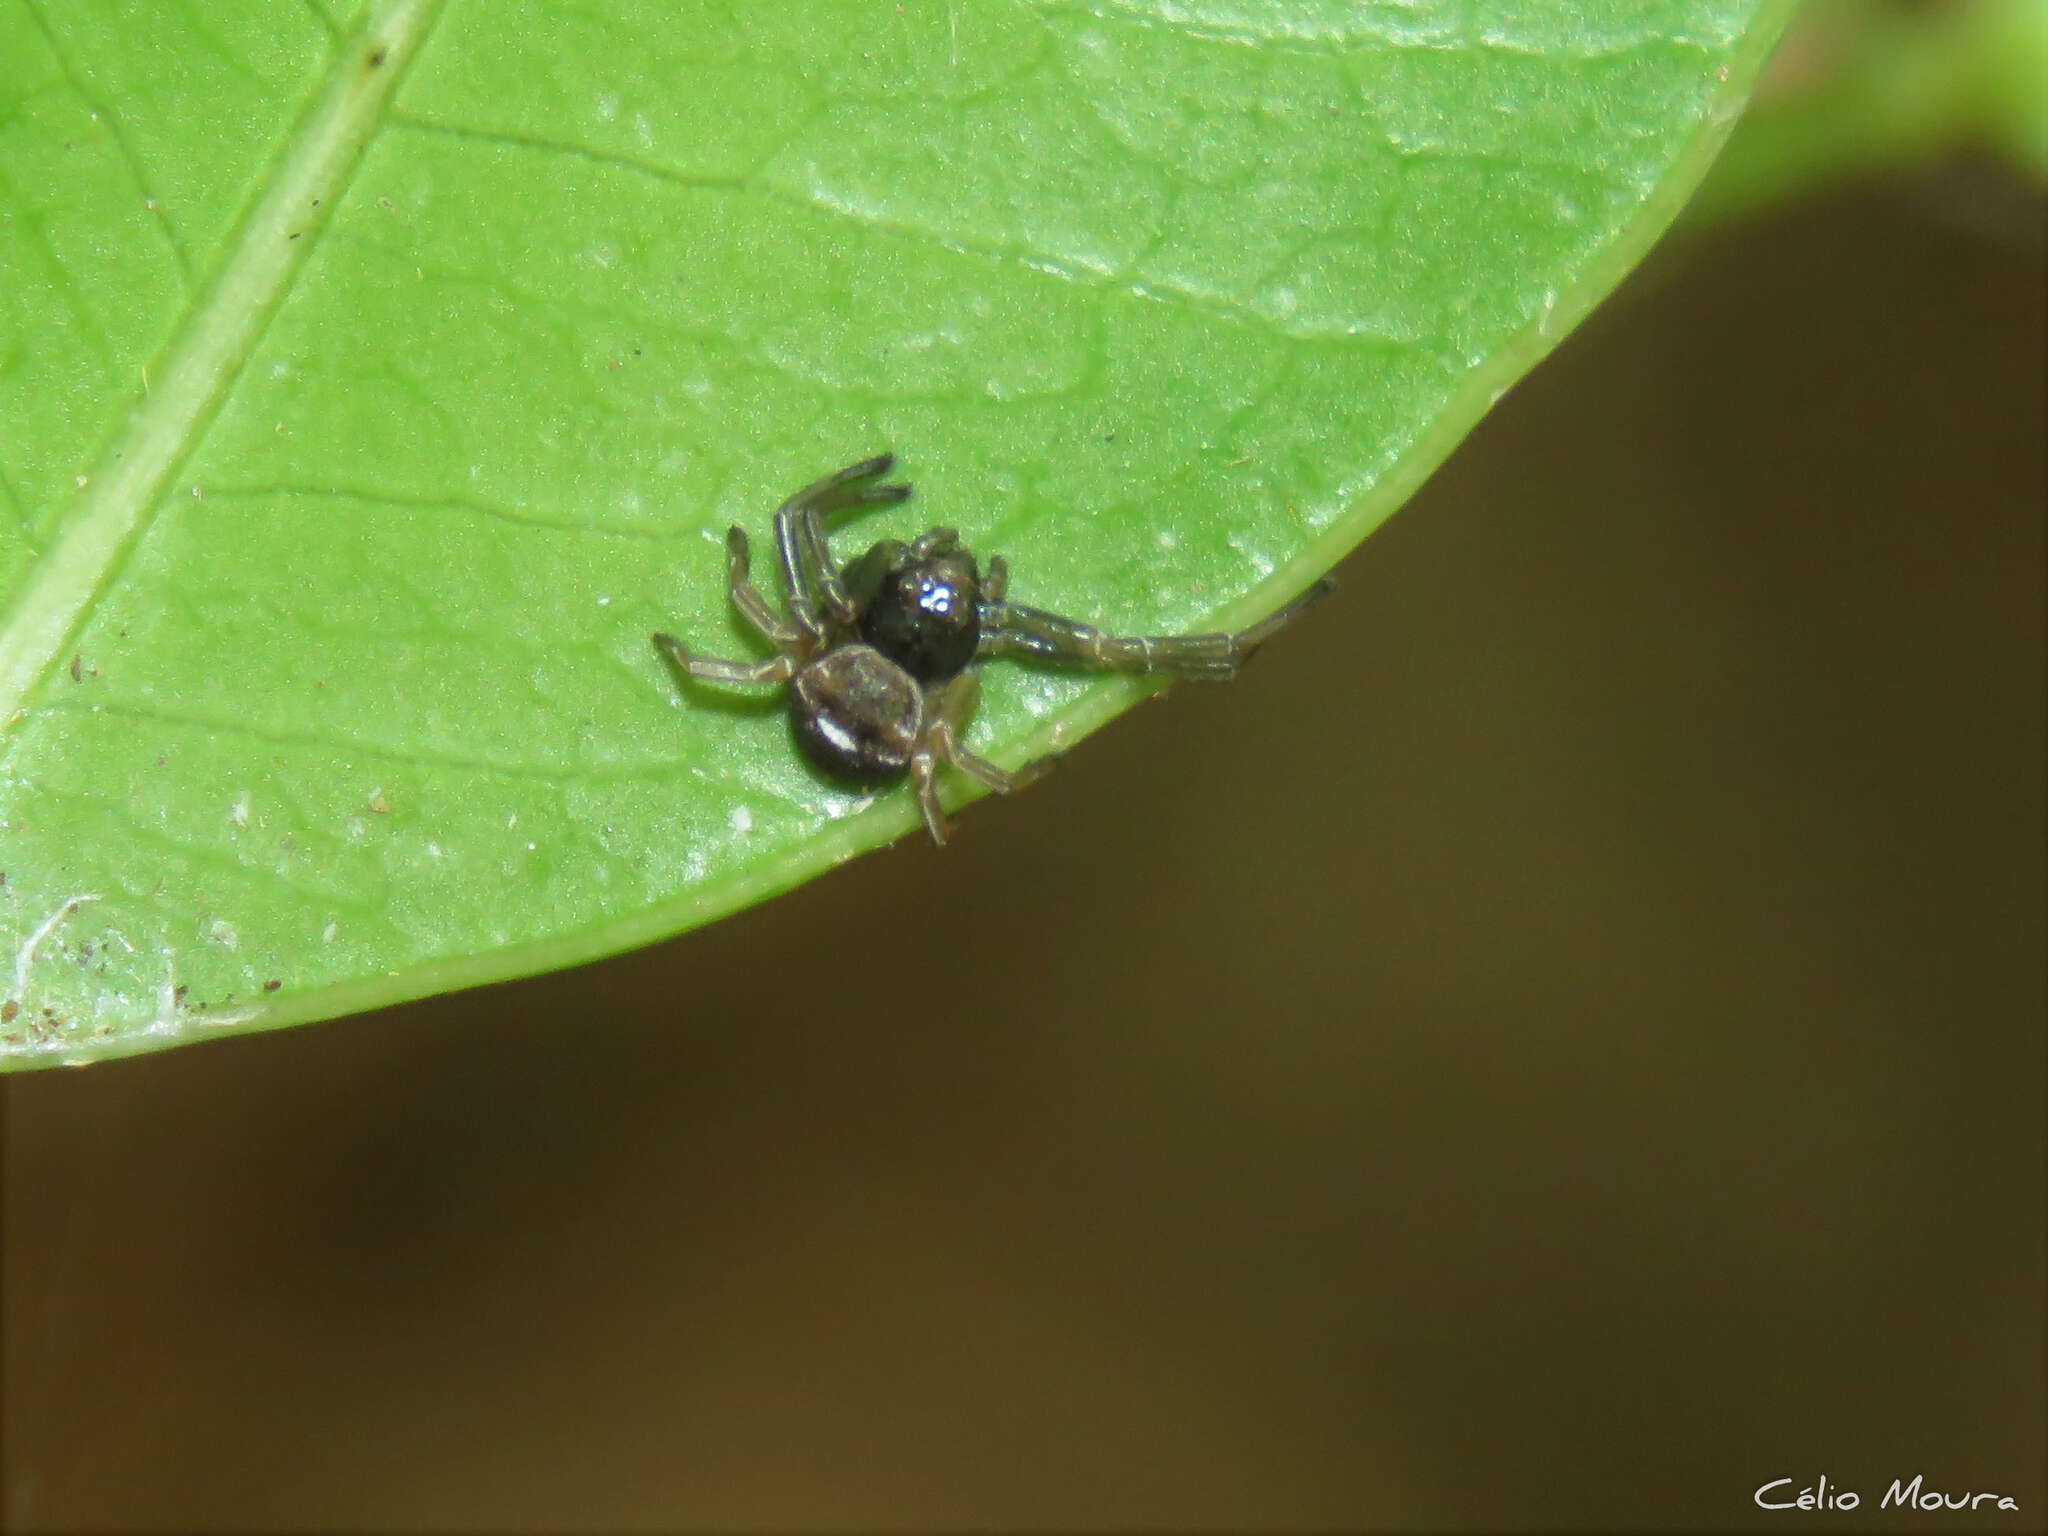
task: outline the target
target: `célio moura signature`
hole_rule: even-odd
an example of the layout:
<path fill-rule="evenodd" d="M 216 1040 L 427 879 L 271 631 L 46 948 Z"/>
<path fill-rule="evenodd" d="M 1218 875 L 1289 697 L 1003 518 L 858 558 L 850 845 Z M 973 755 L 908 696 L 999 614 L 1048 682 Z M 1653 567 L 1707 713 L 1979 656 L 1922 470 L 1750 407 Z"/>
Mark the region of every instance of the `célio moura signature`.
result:
<path fill-rule="evenodd" d="M 1988 1502 L 1992 1508 L 2007 1511 L 2019 1510 L 2013 1497 L 1993 1492 L 1946 1493 L 1923 1487 L 1924 1475 L 1916 1474 L 1909 1482 L 1894 1478 L 1876 1507 L 1931 1511 L 1975 1509 Z M 1854 1510 L 1863 1502 L 1860 1492 L 1832 1484 L 1824 1474 L 1815 1485 L 1792 1492 L 1794 1478 L 1779 1478 L 1758 1488 L 1753 1496 L 1758 1507 L 1769 1510 Z"/>

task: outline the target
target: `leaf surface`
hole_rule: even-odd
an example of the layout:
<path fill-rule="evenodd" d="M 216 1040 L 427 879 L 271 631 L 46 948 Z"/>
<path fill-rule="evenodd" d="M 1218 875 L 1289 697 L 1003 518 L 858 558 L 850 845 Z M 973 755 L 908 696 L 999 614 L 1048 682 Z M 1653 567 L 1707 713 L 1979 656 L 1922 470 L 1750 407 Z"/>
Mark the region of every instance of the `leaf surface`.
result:
<path fill-rule="evenodd" d="M 0 966 L 0 1051 L 13 1066 L 78 1061 L 305 1020 L 586 959 L 710 920 L 911 828 L 907 795 L 854 796 L 799 763 L 778 710 L 685 697 L 647 638 L 661 628 L 722 654 L 751 654 L 723 601 L 721 535 L 842 462 L 893 447 L 919 496 L 857 531 L 872 538 L 944 521 L 1011 562 L 1015 596 L 1131 631 L 1211 628 L 1247 620 L 1298 590 L 1391 513 L 1485 409 L 1646 250 L 1706 167 L 1785 17 L 1783 0 L 1488 7 L 1305 0 L 559 5 L 451 0 L 149 7 L 0 0 Z M 992 668 L 972 742 L 1010 765 L 1073 741 L 1143 694 L 1141 686 Z"/>

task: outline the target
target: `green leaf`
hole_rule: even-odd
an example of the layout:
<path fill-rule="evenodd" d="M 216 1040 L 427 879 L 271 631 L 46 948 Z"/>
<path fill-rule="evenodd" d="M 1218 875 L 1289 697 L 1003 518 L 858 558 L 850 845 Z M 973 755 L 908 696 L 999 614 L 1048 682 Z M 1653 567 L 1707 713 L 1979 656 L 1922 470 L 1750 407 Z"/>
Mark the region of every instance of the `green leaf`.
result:
<path fill-rule="evenodd" d="M 748 651 L 723 602 L 721 538 L 821 472 L 892 447 L 920 494 L 857 535 L 946 522 L 1009 558 L 1018 597 L 1134 631 L 1203 628 L 1249 619 L 1303 587 L 1389 514 L 1496 398 L 1640 257 L 1705 169 L 1786 15 L 1785 0 L 1675 0 L 1488 10 L 1446 0 L 1137 0 L 552 7 L 535 3 L 162 7 L 0 0 L 0 927 L 11 960 L 0 1043 L 12 1065 L 80 1061 L 305 1020 L 585 959 L 711 920 L 912 828 L 908 795 L 855 796 L 799 763 L 777 708 L 686 698 L 648 641 L 658 627 L 729 655 Z M 1008 765 L 1069 744 L 1142 695 L 1143 687 L 994 667 L 972 741 Z"/>
<path fill-rule="evenodd" d="M 1966 149 L 1991 150 L 2036 179 L 2048 178 L 2048 5 L 2041 0 L 1954 0 L 1935 6 L 1900 0 L 1808 0 L 1765 73 L 1745 118 L 1686 212 L 1701 219 L 1742 215 L 1801 191 L 1855 175 L 1899 172 Z"/>

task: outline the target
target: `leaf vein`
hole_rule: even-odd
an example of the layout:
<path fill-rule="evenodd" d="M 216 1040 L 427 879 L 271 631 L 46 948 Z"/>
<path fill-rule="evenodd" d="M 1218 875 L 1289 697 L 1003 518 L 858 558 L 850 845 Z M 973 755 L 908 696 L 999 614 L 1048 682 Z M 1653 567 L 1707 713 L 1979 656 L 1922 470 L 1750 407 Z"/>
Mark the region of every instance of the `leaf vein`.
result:
<path fill-rule="evenodd" d="M 353 502 L 405 511 L 454 511 L 497 520 L 514 525 L 565 533 L 661 543 L 671 543 L 683 530 L 662 530 L 611 526 L 564 517 L 556 518 L 470 498 L 441 496 L 415 496 L 336 485 L 320 486 L 283 482 L 256 485 L 224 486 L 209 485 L 204 488 L 207 499 L 254 498 L 277 496 Z"/>
<path fill-rule="evenodd" d="M 558 154 L 596 164 L 635 171 L 670 184 L 693 189 L 719 189 L 740 190 L 744 185 L 742 178 L 726 175 L 701 175 L 679 171 L 654 161 L 563 141 L 447 123 L 395 109 L 387 117 L 389 124 L 425 134 L 460 140 Z"/>
<path fill-rule="evenodd" d="M 36 546 L 25 505 L 8 476 L 4 461 L 0 461 L 0 500 L 4 502 L 22 541 L 32 552 Z"/>
<path fill-rule="evenodd" d="M 270 746 L 310 749 L 323 754 L 356 754 L 400 765 L 478 773 L 556 786 L 678 774 L 687 771 L 689 764 L 673 758 L 583 766 L 550 766 L 517 763 L 433 749 L 369 742 L 329 732 L 280 730 L 252 725 L 244 721 L 113 702 L 101 702 L 88 707 L 62 702 L 48 706 L 48 715 L 82 715 L 92 711 L 122 719 L 240 737 Z"/>
<path fill-rule="evenodd" d="M 199 440 L 304 263 L 310 242 L 289 238 L 308 227 L 308 214 L 346 186 L 404 68 L 428 36 L 443 0 L 391 0 L 373 13 L 351 46 L 339 55 L 229 247 L 223 265 L 187 310 L 154 371 L 156 382 L 129 414 L 65 511 L 0 632 L 0 733 L 18 723 L 31 690 L 55 667 L 93 602 L 113 578 L 172 476 Z"/>
<path fill-rule="evenodd" d="M 104 123 L 146 206 L 164 236 L 180 274 L 181 283 L 188 291 L 193 281 L 190 256 L 183 239 L 172 220 L 166 202 L 155 195 L 140 158 L 119 116 L 112 112 L 88 87 L 83 77 L 60 44 L 37 0 L 23 0 L 24 6 L 71 89 L 87 106 L 94 120 Z"/>

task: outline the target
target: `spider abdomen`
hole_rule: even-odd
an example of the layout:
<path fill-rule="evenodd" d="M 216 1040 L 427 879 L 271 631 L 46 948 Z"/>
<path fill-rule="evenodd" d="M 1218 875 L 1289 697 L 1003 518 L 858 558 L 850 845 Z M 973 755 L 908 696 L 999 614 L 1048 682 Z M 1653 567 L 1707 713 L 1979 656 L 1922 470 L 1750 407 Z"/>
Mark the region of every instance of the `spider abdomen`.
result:
<path fill-rule="evenodd" d="M 795 742 L 809 761 L 831 776 L 858 783 L 883 783 L 905 774 L 925 725 L 924 693 L 913 676 L 871 646 L 851 643 L 818 656 L 798 671 L 791 682 L 790 717 Z"/>

